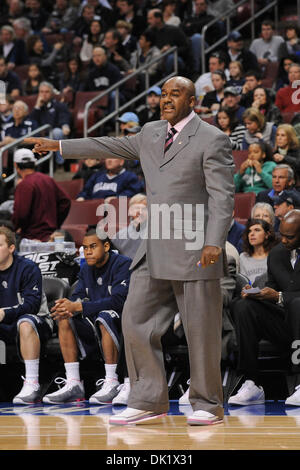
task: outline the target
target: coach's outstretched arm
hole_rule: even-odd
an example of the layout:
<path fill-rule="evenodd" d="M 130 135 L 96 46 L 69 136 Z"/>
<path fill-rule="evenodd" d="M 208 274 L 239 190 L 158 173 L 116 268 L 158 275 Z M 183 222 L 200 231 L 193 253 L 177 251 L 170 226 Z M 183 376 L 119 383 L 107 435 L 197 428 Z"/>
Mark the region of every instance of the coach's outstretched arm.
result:
<path fill-rule="evenodd" d="M 34 145 L 33 152 L 40 154 L 51 151 L 55 152 L 60 150 L 59 145 L 59 141 L 46 138 L 41 138 L 32 137 L 28 138 L 24 138 L 24 143 L 31 145 Z"/>

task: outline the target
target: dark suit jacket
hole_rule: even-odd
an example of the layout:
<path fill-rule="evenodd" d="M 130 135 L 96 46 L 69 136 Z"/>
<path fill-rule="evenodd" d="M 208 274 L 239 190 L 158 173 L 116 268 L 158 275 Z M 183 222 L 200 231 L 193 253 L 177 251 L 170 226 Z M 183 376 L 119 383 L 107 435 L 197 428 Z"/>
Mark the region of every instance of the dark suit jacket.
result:
<path fill-rule="evenodd" d="M 289 301 L 297 297 L 300 297 L 300 262 L 296 265 L 295 270 L 292 266 L 290 260 L 291 256 L 291 252 L 287 250 L 281 243 L 276 246 L 270 251 L 267 262 L 268 264 L 268 279 L 265 285 L 283 293 L 284 305 L 287 305 Z"/>

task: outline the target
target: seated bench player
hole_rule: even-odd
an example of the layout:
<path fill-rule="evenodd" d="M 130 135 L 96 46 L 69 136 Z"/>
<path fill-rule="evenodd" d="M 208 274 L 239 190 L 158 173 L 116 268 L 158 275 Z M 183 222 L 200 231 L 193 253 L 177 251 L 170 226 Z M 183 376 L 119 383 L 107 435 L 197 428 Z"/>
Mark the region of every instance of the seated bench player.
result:
<path fill-rule="evenodd" d="M 22 389 L 13 399 L 13 404 L 29 404 L 41 402 L 41 389 L 39 383 L 39 363 L 41 344 L 51 337 L 53 327 L 53 323 L 48 310 L 46 297 L 42 288 L 42 275 L 37 265 L 32 261 L 15 254 L 16 241 L 14 232 L 6 227 L 0 227 L 0 339 L 7 344 L 15 344 L 17 337 L 18 352 L 25 365 L 25 377 Z"/>
<path fill-rule="evenodd" d="M 95 382 L 101 388 L 88 399 L 91 404 L 104 404 L 111 403 L 113 399 L 119 392 L 119 383 L 117 370 L 121 333 L 121 315 L 128 292 L 130 275 L 129 270 L 131 259 L 111 251 L 111 245 L 106 233 L 99 229 L 91 229 L 86 234 L 83 240 L 83 246 L 86 263 L 81 266 L 78 282 L 70 300 L 65 298 L 58 300 L 52 310 L 52 317 L 58 321 L 58 334 L 66 372 L 66 379 L 57 378 L 56 383 L 64 383 L 63 387 L 58 390 L 43 397 L 43 402 L 52 404 L 67 403 L 84 400 L 85 396 L 84 385 L 80 378 L 79 359 L 101 353 L 104 360 L 105 372 L 105 378 Z"/>

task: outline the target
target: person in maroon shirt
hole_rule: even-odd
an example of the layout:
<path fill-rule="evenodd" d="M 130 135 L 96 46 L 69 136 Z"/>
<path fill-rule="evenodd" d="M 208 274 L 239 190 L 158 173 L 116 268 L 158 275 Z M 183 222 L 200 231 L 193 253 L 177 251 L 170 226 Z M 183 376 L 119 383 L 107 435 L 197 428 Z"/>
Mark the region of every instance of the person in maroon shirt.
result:
<path fill-rule="evenodd" d="M 280 109 L 281 113 L 288 112 L 300 112 L 300 93 L 299 89 L 300 79 L 300 64 L 293 63 L 290 66 L 288 73 L 289 85 L 279 89 L 276 94 L 275 105 Z"/>
<path fill-rule="evenodd" d="M 45 174 L 35 171 L 36 158 L 31 150 L 24 148 L 17 150 L 14 154 L 14 164 L 17 172 L 21 179 L 15 188 L 14 209 L 12 219 L 16 230 L 22 238 L 38 240 L 43 242 L 48 241 L 50 236 L 56 229 L 60 227 L 67 216 L 70 208 L 71 202 L 68 196 L 61 190 L 53 179 Z"/>

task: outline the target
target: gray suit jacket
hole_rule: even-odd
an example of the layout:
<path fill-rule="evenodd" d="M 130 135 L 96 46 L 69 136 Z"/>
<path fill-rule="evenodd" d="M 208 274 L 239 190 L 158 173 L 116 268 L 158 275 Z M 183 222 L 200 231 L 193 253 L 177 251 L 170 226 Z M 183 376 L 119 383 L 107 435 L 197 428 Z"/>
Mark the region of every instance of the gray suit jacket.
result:
<path fill-rule="evenodd" d="M 146 123 L 138 134 L 128 137 L 117 138 L 111 137 L 72 139 L 62 141 L 62 154 L 64 158 L 110 158 L 139 159 L 145 176 L 148 206 L 148 239 L 141 243 L 132 264 L 133 269 L 146 254 L 150 273 L 155 278 L 174 280 L 218 279 L 224 276 L 225 255 L 215 264 L 203 269 L 195 264 L 200 260 L 202 245 L 220 246 L 224 248 L 234 208 L 234 185 L 233 180 L 234 166 L 230 141 L 228 137 L 218 129 L 195 116 L 178 135 L 168 152 L 164 156 L 164 145 L 167 132 L 167 120 Z"/>

